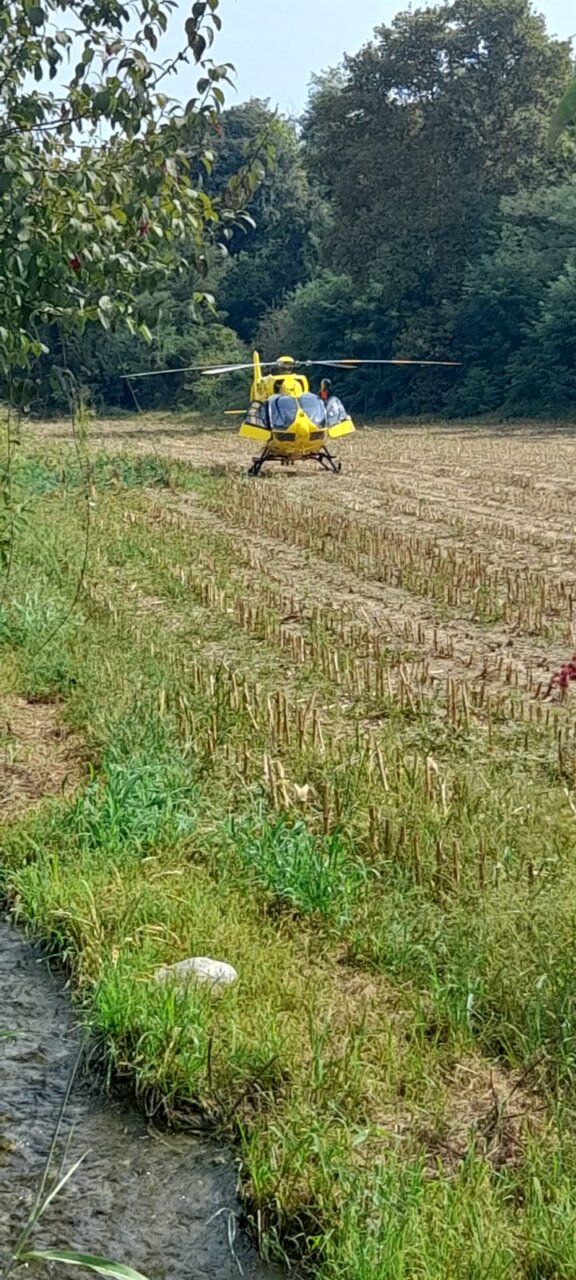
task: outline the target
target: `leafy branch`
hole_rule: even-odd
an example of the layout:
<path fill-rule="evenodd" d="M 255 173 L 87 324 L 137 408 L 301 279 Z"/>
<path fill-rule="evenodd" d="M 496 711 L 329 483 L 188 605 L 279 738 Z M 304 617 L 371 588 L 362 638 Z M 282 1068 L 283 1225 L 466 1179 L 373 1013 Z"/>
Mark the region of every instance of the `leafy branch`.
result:
<path fill-rule="evenodd" d="M 549 133 L 549 140 L 551 145 L 554 145 L 569 126 L 576 122 L 576 77 L 570 85 L 561 99 L 552 118 Z"/>

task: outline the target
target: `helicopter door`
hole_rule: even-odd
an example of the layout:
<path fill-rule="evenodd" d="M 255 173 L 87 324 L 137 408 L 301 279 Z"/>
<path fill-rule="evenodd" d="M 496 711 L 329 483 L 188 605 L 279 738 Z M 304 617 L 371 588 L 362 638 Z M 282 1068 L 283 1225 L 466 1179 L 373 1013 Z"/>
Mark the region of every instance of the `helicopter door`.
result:
<path fill-rule="evenodd" d="M 335 439 L 352 433 L 355 429 L 351 420 L 341 401 L 335 396 L 331 396 L 326 405 L 326 417 L 328 429 L 328 434 L 331 439 Z"/>
<path fill-rule="evenodd" d="M 327 423 L 329 427 L 333 427 L 339 423 L 348 419 L 348 415 L 341 401 L 335 396 L 331 396 L 327 403 L 326 410 Z"/>

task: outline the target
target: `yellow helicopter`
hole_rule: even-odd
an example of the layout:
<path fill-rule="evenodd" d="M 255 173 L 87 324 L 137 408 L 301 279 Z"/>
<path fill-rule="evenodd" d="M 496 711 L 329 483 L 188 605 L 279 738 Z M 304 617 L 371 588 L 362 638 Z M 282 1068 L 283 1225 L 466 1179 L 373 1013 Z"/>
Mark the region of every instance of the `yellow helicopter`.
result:
<path fill-rule="evenodd" d="M 291 465 L 300 460 L 317 460 L 324 469 L 339 472 L 342 464 L 329 452 L 327 440 L 341 438 L 354 432 L 355 427 L 340 400 L 332 394 L 328 380 L 323 379 L 319 396 L 312 393 L 306 376 L 296 372 L 296 362 L 289 356 L 279 357 L 273 365 L 273 373 L 264 375 L 258 352 L 253 352 L 253 374 L 250 395 L 250 404 L 239 430 L 240 437 L 262 443 L 262 453 L 254 458 L 248 472 L 252 477 L 259 474 L 265 462 L 278 461 L 283 465 Z"/>
<path fill-rule="evenodd" d="M 265 463 L 278 462 L 285 466 L 304 460 L 316 460 L 324 470 L 341 473 L 341 463 L 330 451 L 327 442 L 353 434 L 355 425 L 339 398 L 333 393 L 329 379 L 322 379 L 319 395 L 312 392 L 307 377 L 297 370 L 314 367 L 337 369 L 353 369 L 363 365 L 407 365 L 456 367 L 456 362 L 395 359 L 356 359 L 295 361 L 291 356 L 283 356 L 271 362 L 261 363 L 258 352 L 253 352 L 252 363 L 214 366 L 191 366 L 126 375 L 128 379 L 155 376 L 162 374 L 195 371 L 207 376 L 220 376 L 244 370 L 253 371 L 248 411 L 227 410 L 228 414 L 241 414 L 243 418 L 239 431 L 240 437 L 260 443 L 263 451 L 253 459 L 247 474 L 258 477 Z"/>

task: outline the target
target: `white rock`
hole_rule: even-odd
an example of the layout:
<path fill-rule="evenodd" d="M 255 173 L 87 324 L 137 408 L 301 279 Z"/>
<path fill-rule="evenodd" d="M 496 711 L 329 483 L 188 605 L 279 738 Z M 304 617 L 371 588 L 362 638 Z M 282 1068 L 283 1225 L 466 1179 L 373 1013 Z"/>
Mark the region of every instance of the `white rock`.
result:
<path fill-rule="evenodd" d="M 215 992 L 235 983 L 238 978 L 237 971 L 228 963 L 205 957 L 194 957 L 169 966 L 163 966 L 155 972 L 154 977 L 157 982 L 173 982 L 179 985 L 184 985 L 191 982 L 210 986 Z"/>

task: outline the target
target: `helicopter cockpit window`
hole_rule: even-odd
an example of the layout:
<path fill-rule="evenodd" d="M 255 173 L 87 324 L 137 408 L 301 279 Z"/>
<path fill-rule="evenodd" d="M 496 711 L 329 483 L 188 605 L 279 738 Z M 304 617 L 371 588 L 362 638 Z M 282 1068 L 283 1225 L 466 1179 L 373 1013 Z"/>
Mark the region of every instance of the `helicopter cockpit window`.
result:
<path fill-rule="evenodd" d="M 326 421 L 326 411 L 323 401 L 317 396 L 312 393 L 305 393 L 300 397 L 299 402 L 301 408 L 313 424 L 317 426 L 324 426 Z"/>
<path fill-rule="evenodd" d="M 269 402 L 270 414 L 270 419 L 272 427 L 280 430 L 289 428 L 294 422 L 298 411 L 298 403 L 295 397 L 284 395 L 276 395 L 271 397 Z"/>
<path fill-rule="evenodd" d="M 341 401 L 335 396 L 331 396 L 327 403 L 326 410 L 327 423 L 329 427 L 333 426 L 348 419 L 348 415 Z"/>

